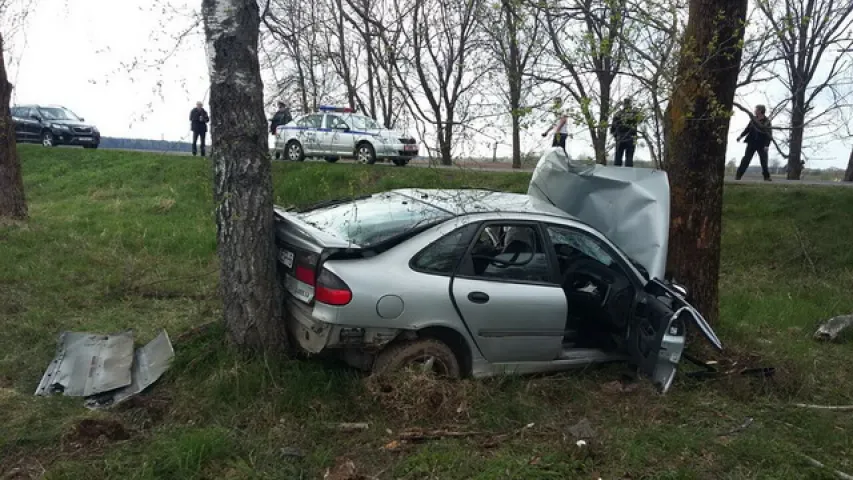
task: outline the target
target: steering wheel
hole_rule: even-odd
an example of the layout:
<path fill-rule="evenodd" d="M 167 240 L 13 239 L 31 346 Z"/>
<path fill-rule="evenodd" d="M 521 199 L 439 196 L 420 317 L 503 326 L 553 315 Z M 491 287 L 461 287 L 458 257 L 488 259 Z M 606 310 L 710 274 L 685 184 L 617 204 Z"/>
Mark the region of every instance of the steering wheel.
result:
<path fill-rule="evenodd" d="M 605 307 L 610 295 L 612 281 L 605 278 L 605 274 L 601 271 L 607 269 L 599 262 L 584 255 L 580 258 L 577 258 L 571 261 L 567 267 L 563 275 L 563 286 L 581 269 L 584 275 L 590 277 L 597 283 L 599 287 L 604 288 L 604 294 L 602 298 L 600 306 Z M 610 277 L 610 272 L 607 270 L 607 276 Z"/>

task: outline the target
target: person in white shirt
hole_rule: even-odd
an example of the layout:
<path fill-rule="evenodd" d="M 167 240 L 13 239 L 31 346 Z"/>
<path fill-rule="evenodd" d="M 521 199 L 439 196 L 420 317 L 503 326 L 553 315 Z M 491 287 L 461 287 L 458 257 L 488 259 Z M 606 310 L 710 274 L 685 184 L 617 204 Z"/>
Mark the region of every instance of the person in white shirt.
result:
<path fill-rule="evenodd" d="M 568 119 L 566 115 L 562 113 L 559 113 L 557 122 L 543 133 L 541 137 L 545 137 L 552 131 L 554 132 L 554 136 L 552 144 L 552 147 L 561 147 L 566 154 L 566 140 L 569 136 L 568 131 Z"/>

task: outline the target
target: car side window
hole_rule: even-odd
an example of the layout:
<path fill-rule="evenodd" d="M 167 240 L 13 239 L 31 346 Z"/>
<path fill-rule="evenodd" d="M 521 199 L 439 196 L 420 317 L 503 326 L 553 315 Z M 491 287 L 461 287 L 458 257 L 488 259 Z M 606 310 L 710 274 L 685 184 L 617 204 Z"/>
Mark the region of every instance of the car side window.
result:
<path fill-rule="evenodd" d="M 620 268 L 606 247 L 600 240 L 585 232 L 571 228 L 549 225 L 547 231 L 555 250 L 560 267 L 560 273 L 563 274 L 567 266 L 577 258 L 589 257 L 609 268 Z"/>
<path fill-rule="evenodd" d="M 538 229 L 535 225 L 525 224 L 490 224 L 481 231 L 473 245 L 464 266 L 466 276 L 504 281 L 535 282 L 544 282 L 551 283 L 553 279 L 551 265 Z"/>
<path fill-rule="evenodd" d="M 321 126 L 323 115 L 309 115 L 305 117 L 299 121 L 299 127 L 316 128 L 320 128 Z"/>
<path fill-rule="evenodd" d="M 440 238 L 423 249 L 414 256 L 410 264 L 413 269 L 420 272 L 437 275 L 452 275 L 459 261 L 465 253 L 471 238 L 477 226 L 472 224 L 459 228 Z"/>
<path fill-rule="evenodd" d="M 327 118 L 327 122 L 328 128 L 333 129 L 339 129 L 343 130 L 349 128 L 345 121 L 339 116 L 333 115 L 329 115 Z"/>
<path fill-rule="evenodd" d="M 19 117 L 20 116 L 19 113 L 20 109 L 18 107 L 14 107 L 10 109 L 10 112 L 11 116 L 15 117 Z"/>

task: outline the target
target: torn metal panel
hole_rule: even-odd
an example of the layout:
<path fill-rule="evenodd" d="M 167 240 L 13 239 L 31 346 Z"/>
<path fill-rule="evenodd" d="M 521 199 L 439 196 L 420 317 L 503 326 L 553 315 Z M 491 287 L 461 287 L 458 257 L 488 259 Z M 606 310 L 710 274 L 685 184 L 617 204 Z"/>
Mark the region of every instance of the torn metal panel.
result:
<path fill-rule="evenodd" d="M 132 382 L 126 387 L 86 399 L 86 406 L 93 409 L 106 407 L 117 404 L 141 392 L 158 380 L 169 367 L 174 357 L 174 350 L 166 331 L 162 330 L 159 335 L 143 347 L 135 351 L 132 372 Z"/>
<path fill-rule="evenodd" d="M 664 278 L 667 255 L 670 213 L 670 193 L 667 175 L 664 171 L 640 168 L 612 167 L 597 165 L 590 167 L 573 165 L 560 148 L 554 148 L 540 159 L 533 174 L 528 191 L 529 195 L 548 202 L 599 230 L 637 262 L 646 268 L 651 278 Z"/>
<path fill-rule="evenodd" d="M 133 360 L 133 330 L 128 330 L 114 335 L 105 335 L 86 333 L 64 332 L 59 335 L 57 354 L 48 367 L 35 393 L 37 395 L 46 395 L 61 393 L 67 396 L 89 396 L 131 385 L 131 367 Z"/>

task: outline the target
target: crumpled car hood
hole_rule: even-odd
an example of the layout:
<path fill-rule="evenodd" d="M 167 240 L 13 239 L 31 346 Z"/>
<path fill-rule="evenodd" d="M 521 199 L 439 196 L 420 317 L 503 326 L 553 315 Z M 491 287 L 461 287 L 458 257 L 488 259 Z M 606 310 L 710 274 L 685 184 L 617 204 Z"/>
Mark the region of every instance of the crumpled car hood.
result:
<path fill-rule="evenodd" d="M 573 166 L 561 148 L 554 148 L 542 156 L 535 169 L 528 190 L 529 195 L 548 202 L 595 228 L 604 234 L 634 260 L 646 268 L 651 278 L 664 279 L 667 257 L 670 211 L 670 191 L 666 173 L 659 170 L 605 166 Z"/>

